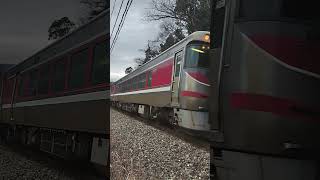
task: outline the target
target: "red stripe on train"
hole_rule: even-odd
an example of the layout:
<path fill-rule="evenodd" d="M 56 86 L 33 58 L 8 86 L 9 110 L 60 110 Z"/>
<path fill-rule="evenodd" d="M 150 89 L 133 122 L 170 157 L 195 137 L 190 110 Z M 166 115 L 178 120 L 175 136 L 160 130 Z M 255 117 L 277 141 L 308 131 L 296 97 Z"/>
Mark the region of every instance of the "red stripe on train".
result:
<path fill-rule="evenodd" d="M 173 63 L 173 58 L 170 58 L 170 59 L 163 62 L 156 66 L 155 69 L 152 70 L 152 80 L 151 84 L 152 88 L 153 88 L 169 84 L 171 84 L 172 75 Z"/>
<path fill-rule="evenodd" d="M 267 52 L 281 61 L 291 66 L 298 68 L 315 73 L 320 74 L 320 65 L 319 56 L 320 46 L 319 42 L 312 42 L 309 40 L 301 39 L 294 37 L 277 36 L 273 35 L 264 34 L 262 35 L 254 35 L 249 37 L 254 43 Z"/>
<path fill-rule="evenodd" d="M 199 81 L 206 84 L 209 84 L 209 80 L 208 77 L 207 77 L 203 74 L 199 72 L 187 72 L 190 76 Z"/>
<path fill-rule="evenodd" d="M 308 120 L 320 120 L 320 110 L 305 106 L 299 103 L 292 100 L 281 98 L 265 95 L 258 94 L 242 93 L 232 93 L 230 101 L 232 107 L 234 108 L 266 112 L 270 112 L 277 115 L 293 117 L 297 117 Z"/>
<path fill-rule="evenodd" d="M 198 98 L 206 98 L 209 96 L 207 95 L 202 93 L 191 91 L 182 91 L 181 94 L 181 96 L 195 97 Z"/>

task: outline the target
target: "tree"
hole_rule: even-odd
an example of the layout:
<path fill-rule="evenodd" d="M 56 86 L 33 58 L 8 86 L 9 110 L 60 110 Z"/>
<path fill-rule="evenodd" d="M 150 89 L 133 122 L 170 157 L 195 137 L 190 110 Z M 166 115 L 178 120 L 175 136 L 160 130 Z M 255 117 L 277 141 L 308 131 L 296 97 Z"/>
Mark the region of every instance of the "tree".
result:
<path fill-rule="evenodd" d="M 153 41 L 149 40 L 146 49 L 139 50 L 144 52 L 145 56 L 144 58 L 135 58 L 134 60 L 138 66 L 139 66 L 149 61 L 153 58 L 155 57 L 162 52 L 169 48 L 176 43 L 185 38 L 185 36 L 182 31 L 182 30 L 176 27 L 170 23 L 166 22 L 161 25 L 161 29 L 157 39 Z"/>
<path fill-rule="evenodd" d="M 185 37 L 182 32 L 181 29 L 176 29 L 175 31 L 169 34 L 165 41 L 165 42 L 160 44 L 160 51 L 162 52 L 166 50 L 172 46 L 173 45 L 185 38 Z"/>
<path fill-rule="evenodd" d="M 89 20 L 93 18 L 108 8 L 109 8 L 109 3 L 107 3 L 107 0 L 81 0 L 80 3 L 85 4 L 89 9 L 89 16 L 86 18 Z"/>
<path fill-rule="evenodd" d="M 157 40 L 154 41 L 157 42 L 158 42 L 160 47 L 160 52 L 162 52 L 164 51 L 176 43 L 185 38 L 185 36 L 182 29 L 175 24 L 174 23 L 173 21 L 167 20 L 163 22 L 162 23 L 160 26 L 160 31 L 158 35 Z"/>
<path fill-rule="evenodd" d="M 132 72 L 133 70 L 133 68 L 132 67 L 128 67 L 127 69 L 126 67 L 125 74 L 128 74 Z"/>
<path fill-rule="evenodd" d="M 134 61 L 137 65 L 138 67 L 142 65 L 146 62 L 145 59 L 146 58 L 138 57 L 140 58 L 135 58 Z"/>
<path fill-rule="evenodd" d="M 144 52 L 145 57 L 143 59 L 142 57 L 136 58 L 134 60 L 138 67 L 139 66 L 140 66 L 144 64 L 149 61 L 155 57 L 160 53 L 158 49 L 158 47 L 155 43 L 157 42 L 155 41 L 148 41 L 147 47 L 144 49 L 142 49 L 138 50 Z"/>
<path fill-rule="evenodd" d="M 175 42 L 178 42 L 185 38 L 185 36 L 182 31 L 181 29 L 176 29 L 173 34 L 175 38 Z"/>
<path fill-rule="evenodd" d="M 166 50 L 178 42 L 185 38 L 185 36 L 199 30 L 209 30 L 210 26 L 210 0 L 152 0 L 150 9 L 145 16 L 145 20 L 150 21 L 162 21 L 160 28 L 160 32 L 157 38 L 154 42 L 156 42 L 157 46 L 149 46 L 150 42 L 148 40 L 148 46 L 144 51 L 146 55 L 144 59 L 140 58 L 135 59 L 135 62 L 139 65 L 143 64 L 150 60 L 153 55 L 155 51 L 157 55 Z"/>
<path fill-rule="evenodd" d="M 175 44 L 175 39 L 171 33 L 166 39 L 165 43 L 161 44 L 160 43 L 161 52 L 165 51 L 167 49 L 173 45 Z"/>
<path fill-rule="evenodd" d="M 188 34 L 190 34 L 195 31 L 204 30 L 208 30 L 210 27 L 210 0 L 152 0 L 151 6 L 151 10 L 147 12 L 145 20 L 149 21 L 168 20 L 168 19 L 174 21 L 179 27 L 187 30 Z"/>
<path fill-rule="evenodd" d="M 147 62 L 151 60 L 152 58 L 156 57 L 159 53 L 160 52 L 156 49 L 153 41 L 148 41 L 147 48 L 144 50 L 145 54 L 145 62 Z"/>
<path fill-rule="evenodd" d="M 54 21 L 49 28 L 48 32 L 49 34 L 48 40 L 52 40 L 60 38 L 67 34 L 72 30 L 75 28 L 75 23 L 74 23 L 67 17 L 63 17 L 63 18 L 56 20 L 54 20 Z"/>

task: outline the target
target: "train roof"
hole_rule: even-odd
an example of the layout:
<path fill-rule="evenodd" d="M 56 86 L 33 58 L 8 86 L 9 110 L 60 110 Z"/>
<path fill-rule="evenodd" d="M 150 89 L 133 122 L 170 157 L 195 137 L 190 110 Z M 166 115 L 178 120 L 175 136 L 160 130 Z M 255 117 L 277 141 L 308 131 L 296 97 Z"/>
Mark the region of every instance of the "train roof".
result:
<path fill-rule="evenodd" d="M 208 31 L 198 31 L 194 32 L 177 43 L 173 45 L 164 51 L 162 52 L 158 55 L 156 57 L 140 66 L 136 69 L 130 73 L 121 78 L 115 82 L 113 83 L 116 84 L 120 83 L 120 82 L 128 77 L 140 73 L 137 71 L 140 71 L 144 67 L 148 65 L 154 61 L 154 60 L 167 53 L 178 46 L 184 43 L 188 43 L 195 40 L 203 41 L 203 36 L 211 33 Z"/>
<path fill-rule="evenodd" d="M 30 68 L 55 56 L 67 49 L 71 49 L 73 47 L 77 44 L 85 42 L 91 38 L 95 35 L 102 34 L 106 34 L 109 32 L 108 13 L 110 9 L 107 9 L 99 14 L 99 15 L 92 19 L 88 22 L 82 25 L 76 29 L 70 32 L 61 38 L 48 45 L 32 55 L 19 63 L 12 67 L 8 71 L 10 76 L 11 76 L 23 70 Z M 94 27 L 90 27 L 94 25 Z"/>

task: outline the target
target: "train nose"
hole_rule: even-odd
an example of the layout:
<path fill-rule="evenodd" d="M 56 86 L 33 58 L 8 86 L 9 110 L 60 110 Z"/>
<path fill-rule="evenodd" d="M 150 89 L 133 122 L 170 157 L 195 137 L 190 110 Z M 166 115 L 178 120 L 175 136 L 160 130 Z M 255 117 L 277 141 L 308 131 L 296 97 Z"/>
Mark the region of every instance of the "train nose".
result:
<path fill-rule="evenodd" d="M 206 73 L 200 72 L 194 71 L 196 72 L 186 72 L 188 76 L 189 76 L 196 81 L 202 84 L 209 85 L 209 80 Z"/>
<path fill-rule="evenodd" d="M 196 69 L 190 70 L 190 69 L 186 71 L 186 76 L 185 81 L 186 81 L 185 85 L 181 90 L 181 103 L 183 107 L 181 108 L 184 108 L 196 111 L 207 111 L 208 109 L 208 99 L 209 95 L 208 91 L 209 87 L 209 82 L 207 74 L 208 74 L 207 71 L 203 70 Z"/>

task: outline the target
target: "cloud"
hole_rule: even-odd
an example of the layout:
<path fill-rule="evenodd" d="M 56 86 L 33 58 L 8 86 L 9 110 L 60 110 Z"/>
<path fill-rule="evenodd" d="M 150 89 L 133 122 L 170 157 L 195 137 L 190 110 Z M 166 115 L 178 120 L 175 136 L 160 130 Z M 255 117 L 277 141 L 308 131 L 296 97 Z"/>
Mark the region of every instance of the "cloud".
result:
<path fill-rule="evenodd" d="M 15 0 L 2 0 L 0 8 L 0 20 L 1 24 L 0 33 L 0 64 L 10 63 L 11 64 L 16 64 L 26 59 L 49 44 L 48 37 L 48 29 L 53 20 L 66 16 L 75 22 L 79 17 L 83 17 L 87 12 L 84 5 L 80 4 L 78 0 L 70 0 L 66 1 L 62 0 L 36 0 L 28 1 L 28 3 L 21 3 L 21 1 Z"/>
<path fill-rule="evenodd" d="M 120 73 L 110 73 L 110 82 L 114 82 L 118 80 L 125 75 L 124 71 L 123 73 L 119 72 Z"/>
<path fill-rule="evenodd" d="M 138 57 L 144 57 L 144 53 L 138 50 L 140 49 L 144 49 L 146 45 L 148 40 L 152 40 L 156 38 L 158 34 L 159 30 L 159 22 L 149 22 L 143 21 L 144 16 L 146 12 L 150 5 L 151 0 L 141 0 L 137 1 L 134 1 L 127 15 L 126 21 L 123 26 L 116 44 L 113 51 L 110 56 L 110 71 L 112 76 L 112 73 L 117 74 L 124 76 L 125 74 L 124 72 L 127 67 L 135 67 L 136 65 L 134 59 Z M 120 1 L 116 6 L 111 19 L 110 32 L 112 30 L 120 4 Z M 111 4 L 111 8 L 114 6 Z M 122 12 L 119 14 L 122 15 Z M 113 38 L 112 36 L 111 42 Z"/>

